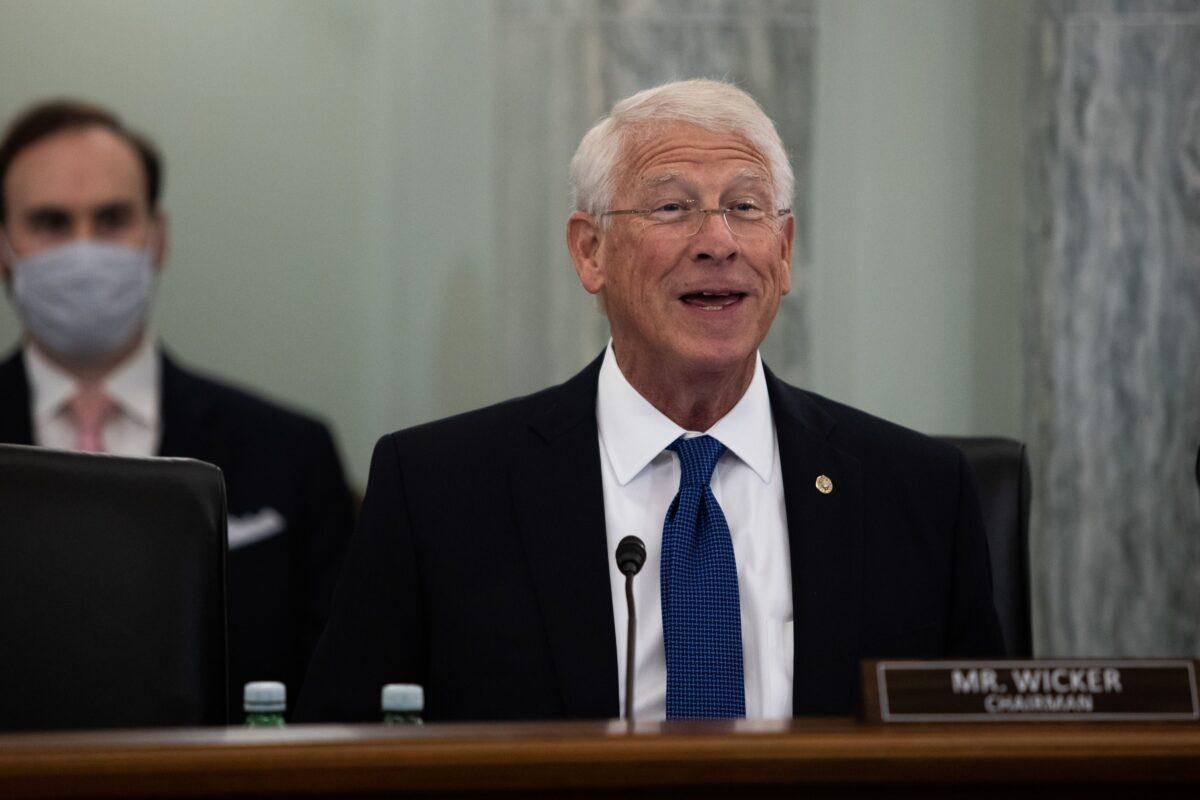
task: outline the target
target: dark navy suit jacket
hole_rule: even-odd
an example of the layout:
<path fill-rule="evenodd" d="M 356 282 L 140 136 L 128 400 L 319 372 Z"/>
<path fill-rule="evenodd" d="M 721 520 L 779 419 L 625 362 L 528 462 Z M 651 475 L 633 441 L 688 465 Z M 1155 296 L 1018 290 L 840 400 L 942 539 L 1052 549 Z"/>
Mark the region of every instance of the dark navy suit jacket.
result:
<path fill-rule="evenodd" d="M 224 473 L 230 518 L 254 516 L 272 508 L 285 522 L 278 533 L 229 552 L 227 563 L 228 628 L 231 722 L 241 720 L 242 685 L 250 679 L 282 680 L 288 685 L 290 704 L 300 689 L 306 665 L 327 618 L 330 600 L 353 526 L 353 506 L 329 429 L 314 420 L 182 368 L 166 355 L 162 356 L 161 455 L 194 458 L 217 465 Z M 34 444 L 29 385 L 20 350 L 0 364 L 0 443 Z"/>
<path fill-rule="evenodd" d="M 317 648 L 296 713 L 298 720 L 378 720 L 380 687 L 387 682 L 415 682 L 425 686 L 427 720 L 597 718 L 618 716 L 617 661 L 595 407 L 600 359 L 571 380 L 537 394 L 385 436 L 376 446 L 364 505 L 328 627 Z M 918 657 L 1002 655 L 1005 649 L 992 599 L 988 553 L 973 476 L 958 449 L 783 383 L 768 372 L 767 381 L 779 442 L 790 544 L 794 611 L 794 714 L 847 714 L 855 702 L 861 657 Z M 825 495 L 814 486 L 818 475 L 829 476 L 835 488 Z"/>

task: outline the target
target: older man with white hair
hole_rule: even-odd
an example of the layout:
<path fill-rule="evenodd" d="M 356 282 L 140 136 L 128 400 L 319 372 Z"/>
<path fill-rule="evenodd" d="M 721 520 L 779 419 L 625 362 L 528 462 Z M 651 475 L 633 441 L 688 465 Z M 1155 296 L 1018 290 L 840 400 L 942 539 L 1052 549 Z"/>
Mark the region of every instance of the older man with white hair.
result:
<path fill-rule="evenodd" d="M 571 166 L 576 209 L 567 222 L 567 246 L 584 289 L 598 297 L 611 325 L 611 342 L 599 357 L 569 382 L 530 396 L 386 436 L 377 444 L 359 528 L 329 625 L 314 657 L 297 712 L 299 719 L 376 719 L 380 686 L 393 681 L 423 684 L 428 719 L 524 719 L 618 717 L 625 701 L 626 608 L 623 577 L 610 554 L 627 534 L 644 539 L 647 559 L 636 583 L 637 622 L 632 709 L 638 719 L 841 714 L 852 710 L 860 658 L 999 655 L 1004 648 L 992 600 L 988 555 L 973 479 L 960 453 L 952 447 L 791 386 L 772 375 L 757 353 L 791 281 L 793 174 L 775 127 L 749 95 L 727 83 L 695 80 L 667 84 L 624 99 L 584 137 Z"/>

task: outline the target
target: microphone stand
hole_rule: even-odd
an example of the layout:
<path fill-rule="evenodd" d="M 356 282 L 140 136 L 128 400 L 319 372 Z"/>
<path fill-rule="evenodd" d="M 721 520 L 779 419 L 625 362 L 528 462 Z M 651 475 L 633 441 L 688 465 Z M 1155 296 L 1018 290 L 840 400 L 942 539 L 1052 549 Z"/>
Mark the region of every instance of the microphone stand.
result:
<path fill-rule="evenodd" d="M 634 686 L 636 621 L 633 591 L 633 581 L 634 573 L 626 573 L 625 587 L 628 612 L 627 643 L 625 709 L 625 718 L 630 724 L 633 720 L 633 694 Z"/>
<path fill-rule="evenodd" d="M 618 568 L 626 577 L 625 587 L 626 593 L 628 624 L 627 629 L 624 714 L 627 722 L 632 724 L 633 720 L 636 631 L 636 617 L 633 590 L 633 578 L 640 570 L 645 562 L 646 552 L 644 544 L 638 536 L 625 536 L 619 543 L 615 555 Z"/>

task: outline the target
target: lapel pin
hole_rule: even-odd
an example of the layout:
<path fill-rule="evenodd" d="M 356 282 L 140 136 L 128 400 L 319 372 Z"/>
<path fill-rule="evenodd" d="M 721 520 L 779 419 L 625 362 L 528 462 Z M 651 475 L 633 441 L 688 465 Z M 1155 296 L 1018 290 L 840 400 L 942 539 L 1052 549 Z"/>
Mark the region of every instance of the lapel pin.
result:
<path fill-rule="evenodd" d="M 827 495 L 833 491 L 833 483 L 829 477 L 823 474 L 821 474 L 816 478 L 815 485 L 818 491 Z"/>

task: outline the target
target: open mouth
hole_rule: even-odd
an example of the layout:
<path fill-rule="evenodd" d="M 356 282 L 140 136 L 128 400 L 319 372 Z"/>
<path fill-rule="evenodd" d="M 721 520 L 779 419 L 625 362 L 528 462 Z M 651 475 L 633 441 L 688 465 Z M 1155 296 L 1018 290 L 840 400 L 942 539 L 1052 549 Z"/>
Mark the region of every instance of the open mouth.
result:
<path fill-rule="evenodd" d="M 745 293 L 726 290 L 714 290 L 685 294 L 680 298 L 682 302 L 704 311 L 720 312 L 736 305 L 745 297 Z"/>

